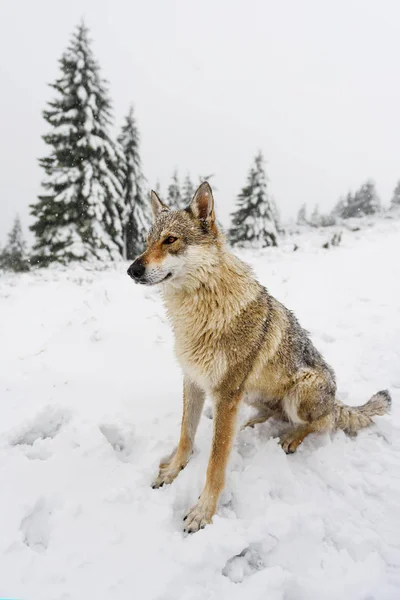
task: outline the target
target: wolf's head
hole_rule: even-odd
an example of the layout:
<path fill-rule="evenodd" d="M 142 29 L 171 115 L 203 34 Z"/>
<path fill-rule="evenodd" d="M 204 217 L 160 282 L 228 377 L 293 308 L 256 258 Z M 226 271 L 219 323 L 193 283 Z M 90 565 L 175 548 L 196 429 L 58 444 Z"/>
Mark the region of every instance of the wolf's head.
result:
<path fill-rule="evenodd" d="M 216 263 L 221 240 L 215 221 L 214 202 L 211 188 L 206 181 L 197 190 L 190 205 L 184 210 L 170 210 L 160 199 L 153 190 L 151 194 L 151 202 L 154 220 L 153 224 L 147 238 L 147 247 L 144 253 L 137 257 L 127 271 L 129 276 L 137 282 L 142 284 L 151 285 L 167 282 L 179 286 L 200 281 Z"/>

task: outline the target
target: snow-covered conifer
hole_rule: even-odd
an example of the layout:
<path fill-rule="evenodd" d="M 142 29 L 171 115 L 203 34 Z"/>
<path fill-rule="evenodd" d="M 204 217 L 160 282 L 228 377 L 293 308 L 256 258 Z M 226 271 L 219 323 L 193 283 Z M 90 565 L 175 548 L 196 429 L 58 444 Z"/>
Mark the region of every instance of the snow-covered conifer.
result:
<path fill-rule="evenodd" d="M 166 202 L 171 209 L 175 210 L 179 210 L 185 207 L 183 202 L 180 184 L 177 170 L 175 170 L 173 174 L 171 182 L 168 187 L 167 202 Z"/>
<path fill-rule="evenodd" d="M 124 233 L 124 241 L 125 245 L 124 252 L 125 258 L 132 259 L 143 251 L 146 234 L 149 228 L 150 222 L 149 208 L 150 204 L 144 193 L 144 179 L 141 168 L 141 164 L 139 150 L 139 134 L 133 110 L 133 107 L 131 107 L 123 125 L 121 133 L 118 140 L 124 152 L 125 157 L 123 173 L 123 187 L 125 206 Z"/>
<path fill-rule="evenodd" d="M 391 201 L 391 209 L 400 208 L 400 179 L 394 190 L 393 195 Z"/>
<path fill-rule="evenodd" d="M 308 221 L 307 220 L 307 211 L 306 204 L 302 204 L 298 212 L 297 220 L 297 224 L 300 225 L 306 225 Z"/>
<path fill-rule="evenodd" d="M 237 199 L 237 209 L 232 216 L 232 222 L 229 232 L 229 239 L 232 245 L 255 247 L 278 246 L 278 234 L 275 222 L 274 212 L 272 208 L 268 191 L 267 180 L 262 153 L 260 151 L 256 156 L 247 178 L 247 183 L 240 193 Z"/>
<path fill-rule="evenodd" d="M 18 272 L 28 271 L 30 267 L 26 249 L 26 243 L 24 239 L 20 220 L 18 214 L 14 221 L 13 227 L 8 235 L 7 245 L 0 251 L 0 268 L 6 270 Z"/>
<path fill-rule="evenodd" d="M 60 76 L 52 86 L 56 93 L 56 98 L 51 101 L 43 114 L 51 130 L 42 137 L 50 148 L 48 156 L 39 161 L 46 174 L 42 184 L 44 191 L 30 208 L 35 221 L 31 227 L 36 237 L 32 262 L 45 266 L 54 260 L 64 264 L 74 260 L 86 260 L 90 258 L 115 259 L 123 255 L 123 222 L 125 211 L 122 188 L 124 157 L 122 150 L 113 141 L 110 134 L 111 106 L 105 82 L 100 76 L 99 67 L 92 54 L 87 28 L 82 22 L 73 34 L 71 43 L 60 59 Z"/>
<path fill-rule="evenodd" d="M 185 207 L 189 206 L 193 198 L 195 192 L 195 188 L 189 174 L 187 174 L 184 180 L 182 188 L 182 205 Z"/>

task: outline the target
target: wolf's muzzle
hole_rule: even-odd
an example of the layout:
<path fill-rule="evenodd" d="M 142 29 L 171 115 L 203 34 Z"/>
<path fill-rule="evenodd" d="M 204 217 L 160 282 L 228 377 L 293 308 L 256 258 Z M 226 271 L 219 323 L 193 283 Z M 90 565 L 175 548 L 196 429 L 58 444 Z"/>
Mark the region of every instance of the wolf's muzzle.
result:
<path fill-rule="evenodd" d="M 136 259 L 127 270 L 127 274 L 133 279 L 137 282 L 138 282 L 142 279 L 145 272 L 145 267 L 142 262 Z"/>

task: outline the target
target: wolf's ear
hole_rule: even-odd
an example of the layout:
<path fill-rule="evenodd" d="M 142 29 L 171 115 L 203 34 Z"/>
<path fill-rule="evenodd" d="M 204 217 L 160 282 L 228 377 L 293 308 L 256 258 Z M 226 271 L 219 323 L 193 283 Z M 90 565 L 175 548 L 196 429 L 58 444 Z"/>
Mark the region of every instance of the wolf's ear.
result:
<path fill-rule="evenodd" d="M 152 190 L 151 193 L 151 206 L 154 219 L 156 218 L 161 211 L 165 210 L 170 211 L 169 207 L 164 204 L 154 190 Z"/>
<path fill-rule="evenodd" d="M 212 191 L 210 186 L 208 182 L 203 182 L 199 187 L 196 192 L 190 205 L 190 209 L 194 216 L 200 220 L 207 221 L 211 223 L 215 221 L 214 206 L 214 201 Z"/>

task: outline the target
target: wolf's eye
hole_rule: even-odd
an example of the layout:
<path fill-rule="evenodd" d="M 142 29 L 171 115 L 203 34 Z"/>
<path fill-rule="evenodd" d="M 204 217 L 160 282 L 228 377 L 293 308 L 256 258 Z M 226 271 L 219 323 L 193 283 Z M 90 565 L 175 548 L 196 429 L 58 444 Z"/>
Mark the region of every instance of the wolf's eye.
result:
<path fill-rule="evenodd" d="M 174 243 L 177 239 L 177 238 L 173 236 L 170 236 L 164 240 L 165 245 L 166 244 L 170 244 Z"/>

